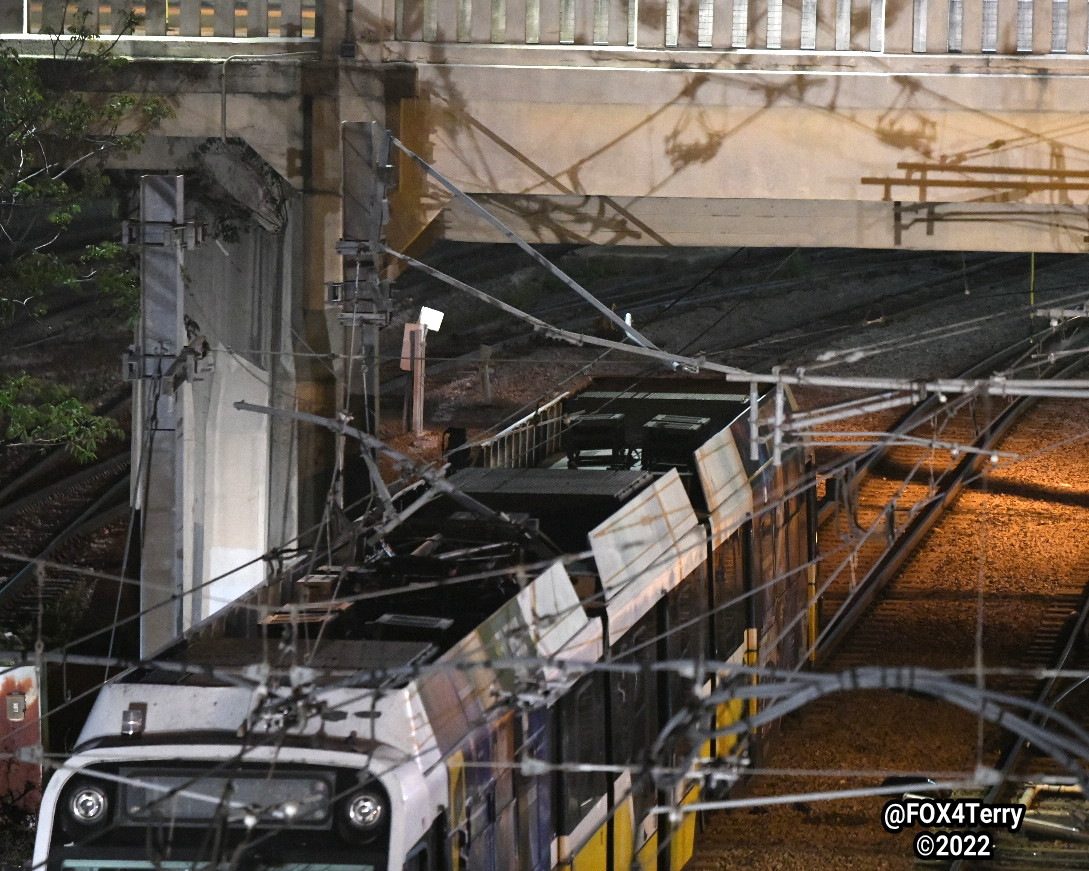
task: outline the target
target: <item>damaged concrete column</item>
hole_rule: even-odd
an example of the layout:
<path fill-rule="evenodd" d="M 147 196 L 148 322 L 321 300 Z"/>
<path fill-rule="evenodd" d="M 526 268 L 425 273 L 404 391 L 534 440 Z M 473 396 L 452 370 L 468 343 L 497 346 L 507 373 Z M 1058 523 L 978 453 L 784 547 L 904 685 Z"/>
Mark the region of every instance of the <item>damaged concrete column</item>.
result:
<path fill-rule="evenodd" d="M 137 241 L 141 246 L 141 317 L 131 366 L 134 374 L 132 457 L 133 480 L 132 503 L 139 515 L 141 548 L 140 656 L 148 657 L 180 635 L 182 627 L 181 601 L 184 551 L 178 504 L 180 438 L 173 385 L 177 359 L 185 342 L 183 315 L 183 245 L 178 230 L 184 219 L 184 186 L 182 176 L 143 176 L 140 185 L 140 220 Z"/>
<path fill-rule="evenodd" d="M 141 656 L 152 656 L 266 579 L 270 547 L 288 545 L 295 536 L 295 441 L 289 425 L 278 431 L 268 419 L 236 410 L 234 402 L 295 407 L 295 392 L 291 350 L 290 301 L 294 283 L 292 250 L 297 246 L 293 199 L 259 159 L 242 146 L 207 153 L 195 186 L 205 188 L 220 207 L 229 200 L 245 207 L 250 220 L 204 247 L 183 266 L 183 249 L 194 246 L 204 224 L 184 221 L 187 213 L 218 223 L 200 200 L 184 204 L 181 176 L 145 176 L 141 185 L 142 302 L 138 341 L 131 365 L 134 378 L 133 503 L 139 511 L 141 556 Z M 250 201 L 252 191 L 262 191 L 268 202 Z"/>

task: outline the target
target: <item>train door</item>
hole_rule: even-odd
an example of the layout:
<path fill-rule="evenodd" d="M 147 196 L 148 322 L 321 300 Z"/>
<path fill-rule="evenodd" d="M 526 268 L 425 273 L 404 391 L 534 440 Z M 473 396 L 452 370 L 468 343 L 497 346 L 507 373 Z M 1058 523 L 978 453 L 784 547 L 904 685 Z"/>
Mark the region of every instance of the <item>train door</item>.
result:
<path fill-rule="evenodd" d="M 650 762 L 649 751 L 657 736 L 659 727 L 659 695 L 656 675 L 650 668 L 657 654 L 657 616 L 652 612 L 645 616 L 613 646 L 612 657 L 619 663 L 639 666 L 639 670 L 618 672 L 610 676 L 610 695 L 611 763 L 630 766 L 630 773 L 614 779 L 612 802 L 614 806 L 613 844 L 614 870 L 628 871 L 634 858 L 639 868 L 656 869 L 657 839 L 657 817 L 650 813 L 657 800 L 655 785 L 645 766 Z"/>
<path fill-rule="evenodd" d="M 553 830 L 550 781 L 548 776 L 527 771 L 520 765 L 513 770 L 513 784 L 517 813 L 517 842 L 521 845 L 519 871 L 547 871 L 551 864 L 551 838 Z M 551 709 L 534 709 L 519 716 L 515 722 L 517 754 L 518 761 L 540 760 L 545 762 L 551 758 L 551 746 L 549 731 L 552 715 Z"/>
<path fill-rule="evenodd" d="M 463 752 L 459 750 L 452 754 L 447 763 L 449 794 L 448 847 L 451 871 L 468 871 L 468 854 L 470 837 L 466 775 Z"/>
<path fill-rule="evenodd" d="M 708 578 L 704 562 L 666 595 L 665 608 L 664 655 L 670 661 L 695 662 L 703 660 L 707 647 L 707 618 L 705 607 L 708 596 Z M 666 684 L 666 709 L 663 713 L 667 723 L 681 716 L 676 731 L 668 738 L 662 763 L 678 771 L 686 768 L 693 756 L 707 756 L 708 746 L 692 735 L 706 735 L 711 724 L 697 700 L 705 689 L 702 674 L 696 679 L 673 671 L 665 672 Z M 680 821 L 671 823 L 668 817 L 660 816 L 660 831 L 664 831 L 669 841 L 668 851 L 660 850 L 660 864 L 673 869 L 680 869 L 694 852 L 695 814 L 682 814 Z M 680 808 L 700 799 L 699 781 L 683 780 L 662 796 L 671 806 Z M 688 710 L 697 721 L 685 721 Z"/>
<path fill-rule="evenodd" d="M 808 510 L 810 488 L 806 486 L 805 458 L 800 450 L 793 450 L 784 456 L 782 478 L 784 513 L 784 531 L 787 575 L 785 616 L 792 626 L 783 641 L 791 668 L 803 666 L 807 656 L 807 629 L 809 620 L 808 607 L 811 571 L 808 565 L 810 557 Z"/>
<path fill-rule="evenodd" d="M 604 772 L 586 766 L 600 766 L 606 761 L 605 680 L 599 671 L 582 676 L 555 706 L 554 758 L 560 764 L 555 776 L 554 811 L 560 865 L 576 871 L 600 871 L 608 866 L 608 789 L 608 779 Z"/>
<path fill-rule="evenodd" d="M 471 758 L 474 765 L 466 771 L 467 859 L 467 871 L 508 871 L 507 858 L 500 853 L 499 825 L 500 799 L 509 793 L 509 788 L 501 788 L 502 779 L 497 776 L 501 765 L 497 765 L 500 746 L 499 735 L 499 723 L 480 728 L 473 736 Z M 511 783 L 508 775 L 505 783 Z"/>
<path fill-rule="evenodd" d="M 451 754 L 447 763 L 449 790 L 449 822 L 448 847 L 451 871 L 496 871 L 500 868 L 507 871 L 507 864 L 499 865 L 497 859 L 497 781 L 492 774 L 496 735 L 492 729 L 481 729 L 459 750 Z"/>
<path fill-rule="evenodd" d="M 412 848 L 408 851 L 401 871 L 447 871 L 449 864 L 443 861 L 443 834 L 445 830 L 445 822 L 440 818 L 432 827 L 430 831 Z"/>
<path fill-rule="evenodd" d="M 513 712 L 508 712 L 500 720 L 491 734 L 492 742 L 492 758 L 494 762 L 492 791 L 495 818 L 494 827 L 495 848 L 501 864 L 496 866 L 505 871 L 511 871 L 520 867 L 523 844 L 517 837 L 517 808 L 515 803 L 514 778 L 515 719 Z"/>
<path fill-rule="evenodd" d="M 749 604 L 746 597 L 745 566 L 742 531 L 738 530 L 716 548 L 712 558 L 712 582 L 709 586 L 709 610 L 712 615 L 708 647 L 710 659 L 744 665 L 746 629 L 748 625 Z M 722 704 L 715 712 L 715 727 L 722 729 L 744 717 L 744 702 L 739 699 Z M 728 755 L 740 741 L 737 735 L 716 739 L 710 753 L 717 756 Z M 748 682 L 745 677 L 718 678 L 716 689 L 722 689 L 728 681 Z"/>

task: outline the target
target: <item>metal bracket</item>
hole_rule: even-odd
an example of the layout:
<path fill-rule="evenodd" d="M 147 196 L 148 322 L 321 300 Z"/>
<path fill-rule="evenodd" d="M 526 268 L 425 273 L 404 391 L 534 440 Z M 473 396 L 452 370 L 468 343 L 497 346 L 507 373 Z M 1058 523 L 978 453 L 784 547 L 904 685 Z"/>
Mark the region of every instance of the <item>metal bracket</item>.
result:
<path fill-rule="evenodd" d="M 382 328 L 389 327 L 391 320 L 391 312 L 364 312 L 344 311 L 339 314 L 338 319 L 339 323 L 344 326 L 361 326 L 370 325 Z"/>
<path fill-rule="evenodd" d="M 204 242 L 205 225 L 199 222 L 191 221 L 183 223 L 122 221 L 122 243 L 126 245 L 147 245 L 166 246 L 179 245 L 191 250 Z"/>
<path fill-rule="evenodd" d="M 353 262 L 374 264 L 374 255 L 369 242 L 341 239 L 336 244 L 336 251 L 338 255 Z"/>
<path fill-rule="evenodd" d="M 1075 319 L 1085 318 L 1089 312 L 1089 303 L 1085 303 L 1080 306 L 1068 308 L 1044 308 L 1036 309 L 1034 313 L 1037 317 L 1041 317 L 1048 318 L 1052 327 L 1058 326 L 1060 322 Z"/>
<path fill-rule="evenodd" d="M 19 692 L 7 693 L 6 700 L 6 715 L 9 722 L 20 722 L 25 719 L 27 708 L 26 697 L 25 693 Z"/>
<path fill-rule="evenodd" d="M 360 280 L 339 282 L 326 282 L 326 305 L 333 306 L 349 305 L 361 301 L 369 303 L 382 310 L 387 310 L 391 308 L 390 299 L 390 282 L 371 278 L 364 277 Z"/>
<path fill-rule="evenodd" d="M 131 348 L 122 355 L 122 378 L 127 383 L 148 379 L 162 379 L 166 384 L 165 391 L 172 392 L 181 382 L 192 381 L 203 371 L 210 371 L 211 367 L 201 363 L 206 354 L 206 347 L 191 343 L 184 346 L 178 355 L 166 354 L 144 354 L 137 348 Z"/>
<path fill-rule="evenodd" d="M 901 246 L 903 232 L 913 226 L 919 219 L 914 216 L 920 213 L 924 214 L 922 220 L 926 222 L 926 236 L 934 236 L 934 224 L 942 219 L 935 209 L 940 203 L 919 203 L 912 205 L 906 205 L 901 201 L 894 201 L 893 205 L 894 219 L 894 245 Z M 910 216 L 905 221 L 905 215 Z"/>

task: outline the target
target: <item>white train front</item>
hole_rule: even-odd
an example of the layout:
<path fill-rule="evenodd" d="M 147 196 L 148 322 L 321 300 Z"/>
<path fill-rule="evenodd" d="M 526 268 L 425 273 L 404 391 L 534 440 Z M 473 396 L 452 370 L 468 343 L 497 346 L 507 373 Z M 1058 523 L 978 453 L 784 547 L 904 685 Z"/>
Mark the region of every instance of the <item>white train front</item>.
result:
<path fill-rule="evenodd" d="M 756 750 L 759 734 L 724 735 L 748 713 L 743 703 L 704 704 L 713 689 L 750 680 L 723 668 L 656 670 L 654 664 L 669 661 L 798 666 L 804 662 L 812 619 L 812 491 L 800 451 L 786 451 L 782 466 L 750 461 L 745 398 L 657 382 L 653 389 L 613 390 L 626 436 L 595 461 L 591 444 L 574 445 L 566 463 L 538 469 L 464 469 L 449 479 L 466 498 L 436 497 L 379 539 L 361 537 L 335 566 L 276 582 L 156 663 L 131 672 L 102 690 L 70 761 L 53 775 L 43 800 L 34 860 L 41 871 L 174 868 L 414 871 L 681 868 L 692 854 L 695 820 L 683 811 L 709 783 L 697 773 L 709 760 L 737 760 Z M 652 458 L 638 434 L 661 437 L 663 429 L 680 434 Z"/>

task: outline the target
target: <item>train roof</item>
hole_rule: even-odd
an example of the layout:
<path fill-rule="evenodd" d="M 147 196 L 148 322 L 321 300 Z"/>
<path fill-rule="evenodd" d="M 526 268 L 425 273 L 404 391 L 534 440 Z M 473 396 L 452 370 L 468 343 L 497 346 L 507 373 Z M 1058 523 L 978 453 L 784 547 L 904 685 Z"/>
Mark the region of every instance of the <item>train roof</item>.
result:
<path fill-rule="evenodd" d="M 636 379 L 614 377 L 594 378 L 590 385 L 564 400 L 564 413 L 607 413 L 624 415 L 630 441 L 651 419 L 663 414 L 707 419 L 710 432 L 718 431 L 747 411 L 749 398 L 719 379 L 683 379 L 672 377 L 644 377 Z"/>
<path fill-rule="evenodd" d="M 477 495 L 504 494 L 519 496 L 563 496 L 600 497 L 621 502 L 652 482 L 653 476 L 647 471 L 623 469 L 619 470 L 585 469 L 573 475 L 571 470 L 560 468 L 536 468 L 524 469 L 502 468 L 476 468 L 470 467 L 459 471 L 450 477 L 450 483 L 463 492 Z"/>
<path fill-rule="evenodd" d="M 377 687 L 388 683 L 388 679 L 375 676 L 391 672 L 406 673 L 413 667 L 434 657 L 434 645 L 423 641 L 408 641 L 365 639 L 324 639 L 319 643 L 307 644 L 304 639 L 297 650 L 280 650 L 274 640 L 268 643 L 256 638 L 198 637 L 170 657 L 177 670 L 151 669 L 140 675 L 140 682 L 155 683 L 220 684 L 229 683 L 233 677 L 242 677 L 252 674 L 253 667 L 267 665 L 272 676 L 286 676 L 292 668 L 303 667 L 313 670 L 322 683 L 334 682 L 359 687 Z"/>
<path fill-rule="evenodd" d="M 298 726 L 350 738 L 357 719 L 372 710 L 375 738 L 410 752 L 449 752 L 499 697 L 549 700 L 570 678 L 562 663 L 592 661 L 633 626 L 651 601 L 657 601 L 706 556 L 707 522 L 713 540 L 721 541 L 752 513 L 753 490 L 737 447 L 747 430 L 730 426 L 742 412 L 746 398 L 714 391 L 657 391 L 657 395 L 684 393 L 677 401 L 698 403 L 722 424 L 708 433 L 709 420 L 681 444 L 683 457 L 669 468 L 468 468 L 451 475 L 448 484 L 479 504 L 476 510 L 449 496 L 430 497 L 379 540 L 368 542 L 340 566 L 329 566 L 291 582 L 296 600 L 256 621 L 255 600 L 236 611 L 250 623 L 239 638 L 211 632 L 176 648 L 161 668 L 150 668 L 106 689 L 99 717 L 83 733 L 80 742 L 117 733 L 116 712 L 133 703 L 147 706 L 148 732 L 177 730 L 179 693 L 192 693 L 192 703 L 184 703 L 187 729 L 234 729 L 278 709 L 254 702 L 255 687 L 267 685 L 282 700 L 304 691 L 352 711 L 348 720 Z M 678 409 L 638 395 L 631 402 L 649 401 L 647 422 Z M 570 574 L 553 545 L 565 553 L 591 552 Z M 697 512 L 691 492 L 698 489 L 704 506 Z M 608 630 L 592 615 L 605 609 Z"/>

